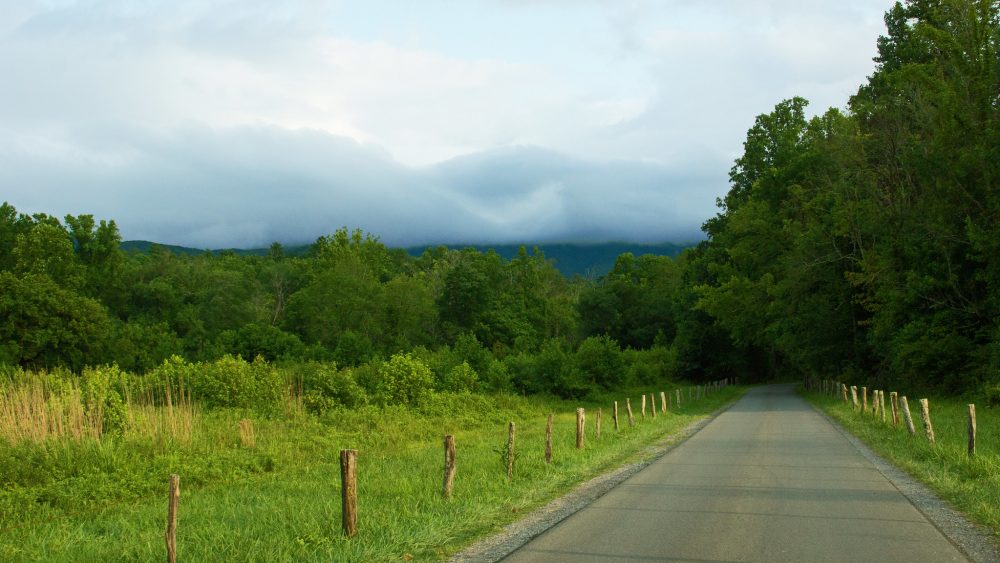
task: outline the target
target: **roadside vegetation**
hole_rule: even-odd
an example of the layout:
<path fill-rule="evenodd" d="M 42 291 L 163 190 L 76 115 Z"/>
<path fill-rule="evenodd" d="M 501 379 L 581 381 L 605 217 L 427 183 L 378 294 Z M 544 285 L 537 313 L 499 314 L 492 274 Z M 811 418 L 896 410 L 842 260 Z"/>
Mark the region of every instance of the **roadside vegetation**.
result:
<path fill-rule="evenodd" d="M 640 456 L 643 449 L 738 396 L 742 391 L 732 387 L 691 402 L 684 388 L 682 407 L 641 417 L 639 395 L 652 389 L 593 394 L 587 401 L 566 401 L 554 397 L 438 391 L 422 385 L 419 362 L 400 356 L 392 367 L 394 384 L 377 387 L 370 403 L 348 407 L 338 402 L 320 411 L 309 412 L 301 370 L 229 358 L 198 367 L 176 360 L 140 377 L 112 368 L 89 369 L 79 376 L 68 373 L 12 373 L 0 388 L 0 471 L 5 486 L 0 496 L 0 559 L 65 561 L 155 560 L 162 558 L 167 474 L 180 474 L 182 490 L 178 548 L 182 560 L 314 561 L 374 561 L 442 558 L 588 478 Z M 359 535 L 347 540 L 340 529 L 339 449 L 359 450 Z M 188 395 L 208 383 L 182 380 L 184 374 L 213 381 L 222 397 L 227 383 L 243 383 L 244 371 L 275 387 L 259 386 L 237 406 L 192 401 Z M 452 500 L 442 499 L 443 435 L 456 436 L 458 471 Z M 516 423 L 514 478 L 508 482 L 505 457 L 508 421 Z M 575 408 L 587 408 L 586 448 L 575 449 Z M 549 413 L 554 414 L 553 462 L 544 463 L 544 427 Z M 628 424 L 624 400 L 631 393 L 637 425 Z M 620 401 L 620 431 L 614 430 L 611 401 Z M 595 417 L 598 408 L 603 410 L 601 438 L 595 438 Z M 676 386 L 664 385 L 661 390 L 675 392 Z"/>

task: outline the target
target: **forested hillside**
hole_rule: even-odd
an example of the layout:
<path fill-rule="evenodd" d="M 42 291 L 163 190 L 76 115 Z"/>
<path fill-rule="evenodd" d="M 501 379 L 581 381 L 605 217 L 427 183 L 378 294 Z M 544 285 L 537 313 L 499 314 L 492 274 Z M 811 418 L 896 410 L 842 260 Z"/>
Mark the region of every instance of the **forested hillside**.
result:
<path fill-rule="evenodd" d="M 731 188 L 703 228 L 708 240 L 676 257 L 620 255 L 611 272 L 596 281 L 568 280 L 541 254 L 522 251 L 509 260 L 493 252 L 431 248 L 418 257 L 385 246 L 374 236 L 344 229 L 318 239 L 304 256 L 289 256 L 275 243 L 267 256 L 240 256 L 234 253 L 178 255 L 156 246 L 147 253 L 122 253 L 116 223 L 88 216 L 26 216 L 5 202 L 0 211 L 0 362 L 31 368 L 71 367 L 111 363 L 140 374 L 175 356 L 202 362 L 230 355 L 286 362 L 313 360 L 358 367 L 410 352 L 451 385 L 578 396 L 596 388 L 666 377 L 706 380 L 737 376 L 752 380 L 805 374 L 937 388 L 953 392 L 978 391 L 1000 380 L 1000 168 L 1000 29 L 997 3 L 986 0 L 917 0 L 895 5 L 886 15 L 887 35 L 878 39 L 877 69 L 840 110 L 834 108 L 809 118 L 806 100 L 792 97 L 757 119 L 730 174 Z"/>

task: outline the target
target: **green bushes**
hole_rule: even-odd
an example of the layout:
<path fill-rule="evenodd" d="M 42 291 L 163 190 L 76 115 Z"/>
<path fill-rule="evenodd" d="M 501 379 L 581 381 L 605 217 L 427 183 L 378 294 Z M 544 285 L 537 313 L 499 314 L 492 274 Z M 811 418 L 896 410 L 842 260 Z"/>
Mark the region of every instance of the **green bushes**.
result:
<path fill-rule="evenodd" d="M 377 386 L 377 394 L 381 402 L 388 404 L 419 405 L 429 397 L 433 389 L 434 379 L 431 370 L 423 363 L 411 354 L 396 354 L 380 366 L 378 373 L 380 377 Z"/>
<path fill-rule="evenodd" d="M 285 378 L 275 367 L 259 356 L 252 362 L 248 362 L 237 356 L 228 355 L 211 362 L 189 363 L 176 356 L 170 358 L 146 376 L 146 386 L 156 392 L 167 390 L 187 390 L 199 402 L 208 407 L 234 407 L 250 409 L 266 415 L 279 411 L 287 390 Z"/>
<path fill-rule="evenodd" d="M 364 388 L 355 380 L 352 369 L 338 369 L 336 365 L 311 362 L 297 365 L 289 369 L 289 373 L 294 381 L 301 385 L 303 403 L 307 411 L 313 414 L 321 414 L 335 407 L 355 408 L 368 403 L 368 395 Z"/>

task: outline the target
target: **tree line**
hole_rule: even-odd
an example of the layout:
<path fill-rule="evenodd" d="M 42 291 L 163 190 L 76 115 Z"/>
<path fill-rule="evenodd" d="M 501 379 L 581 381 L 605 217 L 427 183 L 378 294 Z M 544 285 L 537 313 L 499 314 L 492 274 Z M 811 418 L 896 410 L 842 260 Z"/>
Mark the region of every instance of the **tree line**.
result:
<path fill-rule="evenodd" d="M 32 369 L 112 364 L 137 373 L 153 370 L 175 356 L 199 363 L 229 356 L 278 362 L 324 362 L 361 369 L 403 354 L 431 368 L 438 380 L 468 387 L 579 395 L 595 388 L 668 378 L 702 381 L 736 376 L 745 381 L 806 375 L 963 392 L 997 384 L 1000 374 L 1000 201 L 996 183 L 1000 158 L 1000 29 L 997 2 L 985 0 L 915 0 L 896 4 L 886 13 L 887 34 L 878 39 L 877 67 L 845 107 L 807 118 L 807 101 L 798 97 L 779 102 L 771 112 L 758 116 L 730 173 L 730 189 L 703 228 L 706 240 L 677 257 L 621 255 L 609 274 L 595 281 L 563 277 L 538 249 L 507 260 L 492 252 L 431 248 L 418 257 L 387 247 L 371 234 L 343 229 L 317 239 L 306 256 L 287 256 L 276 242 L 265 257 L 229 253 L 180 256 L 155 246 L 149 253 L 123 253 L 115 221 L 19 213 L 8 202 L 0 206 L 0 362 Z"/>

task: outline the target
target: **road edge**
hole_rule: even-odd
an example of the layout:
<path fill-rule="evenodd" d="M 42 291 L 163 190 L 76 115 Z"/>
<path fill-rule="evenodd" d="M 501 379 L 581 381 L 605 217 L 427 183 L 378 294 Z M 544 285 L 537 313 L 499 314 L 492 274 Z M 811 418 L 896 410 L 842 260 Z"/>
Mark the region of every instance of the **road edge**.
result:
<path fill-rule="evenodd" d="M 636 462 L 628 463 L 608 472 L 596 476 L 575 487 L 569 492 L 528 513 L 522 518 L 507 525 L 502 531 L 479 540 L 449 558 L 449 563 L 495 562 L 504 558 L 575 513 L 589 505 L 618 485 L 653 463 L 690 438 L 741 399 L 742 395 L 713 412 L 656 442 L 641 451 L 642 459 Z"/>
<path fill-rule="evenodd" d="M 914 507 L 964 555 L 973 561 L 984 563 L 1000 563 L 1000 550 L 991 532 L 983 527 L 970 521 L 966 516 L 952 508 L 928 487 L 882 457 L 823 410 L 803 397 L 806 403 L 824 418 L 856 448 Z"/>

